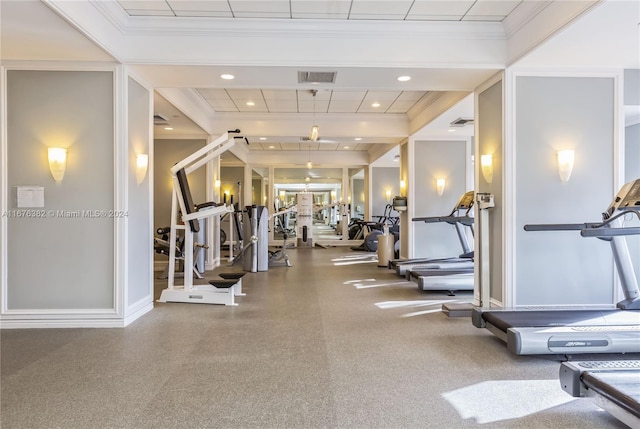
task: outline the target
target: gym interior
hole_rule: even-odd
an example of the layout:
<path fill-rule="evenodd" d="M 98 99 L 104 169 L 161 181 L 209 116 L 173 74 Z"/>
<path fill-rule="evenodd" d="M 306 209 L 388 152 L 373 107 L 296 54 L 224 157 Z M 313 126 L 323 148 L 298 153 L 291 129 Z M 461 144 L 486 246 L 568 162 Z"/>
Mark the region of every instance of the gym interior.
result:
<path fill-rule="evenodd" d="M 0 187 L 0 426 L 8 428 L 445 428 L 640 427 L 640 4 L 634 0 L 574 1 L 336 1 L 30 0 L 0 2 Z"/>

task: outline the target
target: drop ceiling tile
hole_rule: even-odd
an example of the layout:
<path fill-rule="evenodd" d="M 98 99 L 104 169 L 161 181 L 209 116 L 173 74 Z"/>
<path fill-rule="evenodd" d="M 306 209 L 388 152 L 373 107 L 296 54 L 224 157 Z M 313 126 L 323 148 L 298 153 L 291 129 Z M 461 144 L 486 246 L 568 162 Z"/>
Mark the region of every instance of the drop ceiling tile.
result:
<path fill-rule="evenodd" d="M 221 100 L 231 100 L 227 92 L 223 89 L 218 89 L 202 88 L 197 90 L 201 95 L 204 98 L 208 100 L 210 99 Z"/>
<path fill-rule="evenodd" d="M 118 0 L 118 2 L 122 8 L 128 11 L 130 10 L 145 11 L 171 11 L 171 9 L 167 3 L 163 0 Z"/>
<path fill-rule="evenodd" d="M 295 19 L 300 18 L 347 19 L 351 5 L 351 0 L 331 0 L 327 1 L 307 0 L 291 0 L 291 17 Z"/>
<path fill-rule="evenodd" d="M 211 12 L 225 12 L 230 14 L 231 10 L 227 1 L 228 0 L 205 0 L 207 1 L 199 0 L 166 0 L 172 10 L 176 11 Z"/>
<path fill-rule="evenodd" d="M 401 91 L 368 91 L 364 99 L 364 103 L 377 101 L 382 103 L 384 101 L 394 101 L 400 95 Z"/>
<path fill-rule="evenodd" d="M 282 150 L 292 151 L 296 151 L 301 150 L 301 144 L 299 143 L 281 143 L 280 147 L 281 145 Z"/>
<path fill-rule="evenodd" d="M 239 111 L 236 105 L 232 101 L 214 100 L 207 100 L 208 104 L 217 112 L 237 112 Z"/>
<path fill-rule="evenodd" d="M 386 113 L 405 113 L 416 103 L 413 101 L 395 101 L 386 111 Z"/>
<path fill-rule="evenodd" d="M 416 16 L 431 16 L 435 17 L 444 16 L 457 16 L 459 20 L 469 9 L 474 4 L 475 0 L 459 0 L 455 1 L 447 0 L 415 0 L 408 15 L 407 19 L 411 19 Z"/>
<path fill-rule="evenodd" d="M 297 95 L 296 90 L 262 90 L 263 96 L 267 101 L 274 100 L 297 100 Z"/>
<path fill-rule="evenodd" d="M 390 1 L 368 0 L 353 0 L 349 17 L 351 19 L 404 19 L 411 7 L 413 0 L 398 0 Z"/>
<path fill-rule="evenodd" d="M 298 109 L 297 100 L 266 100 L 266 104 L 268 108 L 269 112 L 278 113 L 297 113 Z"/>
<path fill-rule="evenodd" d="M 290 18 L 291 14 L 288 0 L 271 0 L 267 1 L 253 0 L 229 0 L 229 4 L 231 8 L 232 12 L 235 17 L 277 18 Z"/>
<path fill-rule="evenodd" d="M 366 95 L 367 91 L 342 91 L 334 90 L 331 98 L 332 102 L 337 100 L 340 101 L 344 100 L 357 101 L 361 101 Z"/>
<path fill-rule="evenodd" d="M 358 109 L 361 104 L 361 100 L 353 101 L 336 101 L 332 100 L 329 106 L 328 113 L 355 113 Z"/>
<path fill-rule="evenodd" d="M 225 18 L 229 18 L 234 17 L 230 11 L 226 12 L 220 11 L 221 12 L 211 11 L 194 11 L 188 10 L 186 11 L 174 11 L 175 16 L 182 17 L 208 17 Z"/>
<path fill-rule="evenodd" d="M 386 101 L 377 101 L 380 103 L 380 107 L 373 107 L 371 104 L 373 103 L 363 103 L 358 110 L 358 113 L 384 113 L 390 106 L 392 102 L 392 101 L 388 100 Z"/>
<path fill-rule="evenodd" d="M 415 102 L 421 99 L 426 93 L 427 92 L 421 91 L 404 91 L 397 97 L 396 101 L 413 101 Z"/>
<path fill-rule="evenodd" d="M 298 111 L 301 113 L 313 113 L 314 111 L 317 113 L 323 113 L 328 111 L 329 100 L 315 100 L 315 104 L 313 100 L 302 100 L 298 102 Z"/>
<path fill-rule="evenodd" d="M 482 16 L 493 17 L 502 16 L 504 17 L 512 12 L 523 0 L 479 0 L 474 3 L 467 13 L 467 16 Z"/>

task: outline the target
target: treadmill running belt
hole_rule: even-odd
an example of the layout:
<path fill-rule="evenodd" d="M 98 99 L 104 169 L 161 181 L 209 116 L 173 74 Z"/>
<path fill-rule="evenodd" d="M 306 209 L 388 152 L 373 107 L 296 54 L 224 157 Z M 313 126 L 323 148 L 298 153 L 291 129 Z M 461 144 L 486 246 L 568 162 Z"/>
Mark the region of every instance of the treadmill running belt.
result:
<path fill-rule="evenodd" d="M 623 409 L 637 417 L 640 418 L 640 373 L 636 371 L 622 372 L 585 372 L 582 376 L 582 381 L 586 386 Z"/>
<path fill-rule="evenodd" d="M 484 320 L 499 329 L 505 332 L 510 328 L 515 327 L 548 327 L 574 325 L 579 325 L 582 323 L 586 325 L 603 325 L 605 321 L 604 316 L 611 313 L 623 313 L 623 311 L 616 309 L 608 310 L 574 310 L 570 311 L 554 310 L 530 310 L 514 311 L 497 311 L 483 312 L 482 316 Z M 640 318 L 640 311 L 638 315 Z"/>

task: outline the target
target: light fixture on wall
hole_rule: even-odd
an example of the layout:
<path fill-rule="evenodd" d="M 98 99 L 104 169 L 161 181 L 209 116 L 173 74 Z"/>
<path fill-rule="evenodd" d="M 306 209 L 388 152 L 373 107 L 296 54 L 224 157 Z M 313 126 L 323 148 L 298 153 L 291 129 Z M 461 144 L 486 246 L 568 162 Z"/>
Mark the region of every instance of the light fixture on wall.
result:
<path fill-rule="evenodd" d="M 279 193 L 279 197 L 282 202 L 284 202 L 286 194 L 284 190 L 280 190 Z"/>
<path fill-rule="evenodd" d="M 405 195 L 406 187 L 406 181 L 404 180 L 400 180 L 399 186 L 400 188 L 400 195 L 403 196 Z"/>
<path fill-rule="evenodd" d="M 214 186 L 216 190 L 220 190 L 219 189 L 221 185 L 221 183 L 220 179 L 216 179 L 214 183 Z"/>
<path fill-rule="evenodd" d="M 444 192 L 446 181 L 444 178 L 437 178 L 436 181 L 436 191 L 438 196 L 442 196 Z"/>
<path fill-rule="evenodd" d="M 487 183 L 492 183 L 493 175 L 493 156 L 490 154 L 481 155 L 480 162 L 481 169 L 482 175 L 484 179 Z"/>
<path fill-rule="evenodd" d="M 386 189 L 385 192 L 385 196 L 387 201 L 390 201 L 391 199 L 392 193 L 391 189 Z"/>
<path fill-rule="evenodd" d="M 53 177 L 56 182 L 61 182 L 64 176 L 66 168 L 67 154 L 67 148 L 62 148 L 53 147 L 48 149 L 48 160 L 50 171 Z"/>
<path fill-rule="evenodd" d="M 143 182 L 147 172 L 149 159 L 148 154 L 142 153 L 137 153 L 136 156 L 136 175 L 137 183 L 139 184 Z"/>
<path fill-rule="evenodd" d="M 557 157 L 558 171 L 561 181 L 566 182 L 570 179 L 574 165 L 575 151 L 570 149 L 568 150 L 561 150 L 557 151 Z"/>

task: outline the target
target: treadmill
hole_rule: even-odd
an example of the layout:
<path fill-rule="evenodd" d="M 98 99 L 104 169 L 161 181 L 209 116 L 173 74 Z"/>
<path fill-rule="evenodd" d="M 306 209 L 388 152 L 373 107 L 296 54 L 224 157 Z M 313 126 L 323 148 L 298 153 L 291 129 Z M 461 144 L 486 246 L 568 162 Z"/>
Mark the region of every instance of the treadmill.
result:
<path fill-rule="evenodd" d="M 578 224 L 527 225 L 524 230 L 537 231 L 579 230 L 583 237 L 598 237 L 610 243 L 625 298 L 617 304 L 617 308 L 562 310 L 490 310 L 475 308 L 472 312 L 472 322 L 476 327 L 488 329 L 505 342 L 510 352 L 520 355 L 608 353 L 640 353 L 640 292 L 624 235 L 640 234 L 640 227 L 623 227 L 621 216 L 631 214 L 640 218 L 640 179 L 628 183 L 623 186 L 603 216 L 603 222 Z"/>
<path fill-rule="evenodd" d="M 640 427 L 640 360 L 610 360 L 606 361 L 579 361 L 563 362 L 560 367 L 559 376 L 561 386 L 564 391 L 575 397 L 586 397 L 592 399 L 596 405 L 605 410 L 630 427 L 635 428 Z"/>
<path fill-rule="evenodd" d="M 469 244 L 465 232 L 465 227 L 470 227 L 473 233 L 473 217 L 468 216 L 474 204 L 474 191 L 469 191 L 462 195 L 449 215 L 445 216 L 431 217 L 421 217 L 411 219 L 415 222 L 436 223 L 441 223 L 445 222 L 454 226 L 463 251 L 463 253 L 457 257 L 439 258 L 417 258 L 405 260 L 390 260 L 389 267 L 395 270 L 398 275 L 410 279 L 408 273 L 418 267 L 426 269 L 464 269 L 473 268 L 473 259 L 474 253 Z"/>

